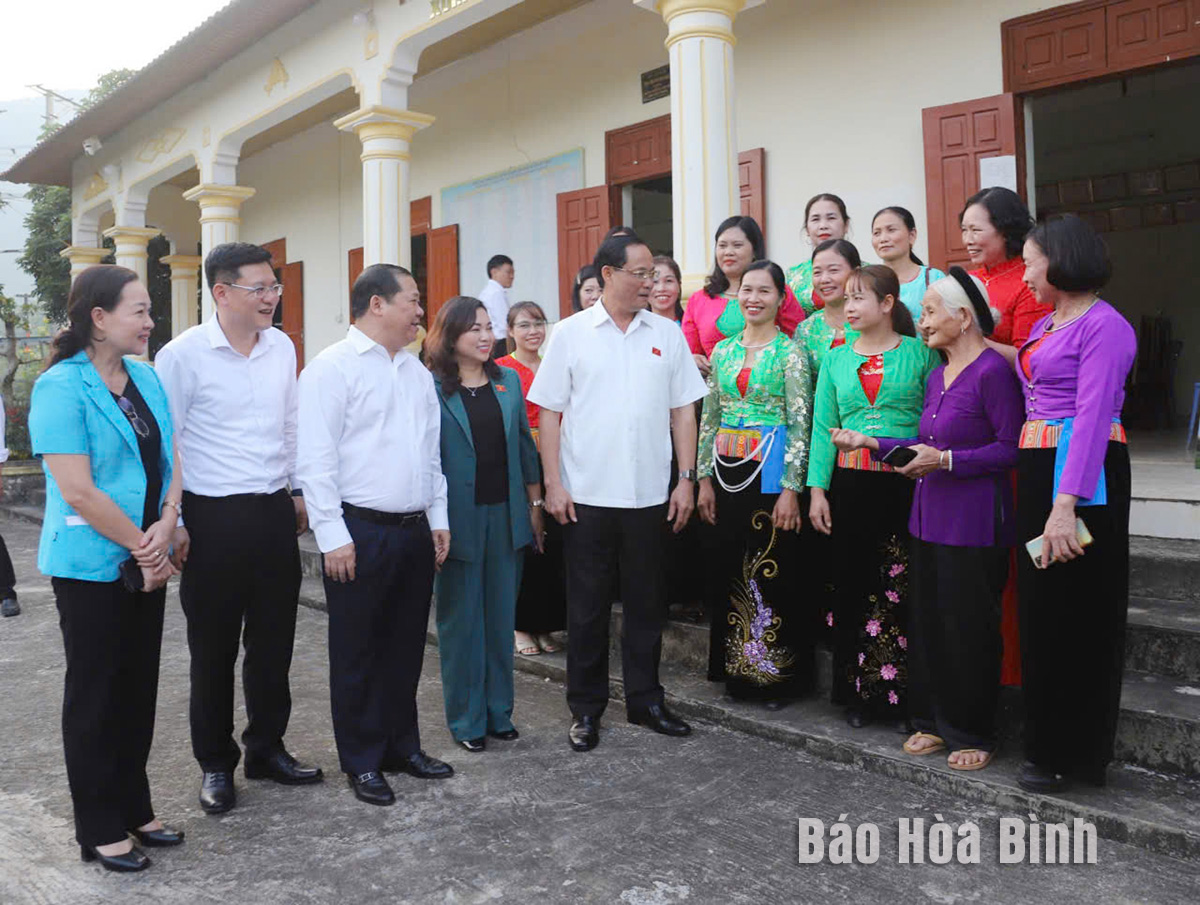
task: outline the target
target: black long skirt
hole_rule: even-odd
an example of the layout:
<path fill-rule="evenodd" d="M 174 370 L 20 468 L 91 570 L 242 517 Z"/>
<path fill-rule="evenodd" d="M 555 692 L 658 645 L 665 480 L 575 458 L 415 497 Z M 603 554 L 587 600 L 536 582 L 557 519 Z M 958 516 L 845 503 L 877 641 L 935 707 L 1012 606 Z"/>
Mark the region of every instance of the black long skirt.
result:
<path fill-rule="evenodd" d="M 564 556 L 562 537 L 562 528 L 554 518 L 546 514 L 543 520 L 546 533 L 544 552 L 539 554 L 532 546 L 525 548 L 525 560 L 516 608 L 515 630 L 531 634 L 544 634 L 565 629 L 566 619 Z"/>
<path fill-rule="evenodd" d="M 833 583 L 835 588 L 833 609 L 824 617 L 833 634 L 832 700 L 836 704 L 850 705 L 880 718 L 903 719 L 906 714 L 909 576 L 909 519 L 914 481 L 895 473 L 839 468 L 835 470 L 829 494 L 832 521 Z"/>
<path fill-rule="evenodd" d="M 1113 754 L 1124 662 L 1124 645 L 1129 593 L 1129 553 L 1130 463 L 1126 444 L 1109 441 L 1104 465 L 1107 505 L 1080 507 L 1075 510 L 1095 539 L 1082 557 L 1038 570 L 1023 548 L 1018 555 L 1023 691 L 1026 714 L 1024 745 L 1027 759 L 1045 769 L 1099 783 Z M 1053 479 L 1056 449 L 1020 451 L 1017 516 L 1020 544 L 1041 534 L 1052 507 Z"/>
<path fill-rule="evenodd" d="M 951 751 L 972 748 L 993 752 L 997 747 L 996 716 L 1003 645 L 1001 637 L 1001 597 L 1008 577 L 1009 547 L 969 547 L 929 543 L 913 538 L 911 549 L 910 631 L 908 637 L 908 709 L 913 728 L 943 737 Z"/>
<path fill-rule="evenodd" d="M 711 614 L 710 660 L 720 665 L 729 695 L 744 700 L 786 700 L 805 694 L 813 685 L 815 615 L 801 591 L 800 534 L 774 529 L 771 516 L 779 494 L 761 493 L 761 477 L 753 483 L 741 492 L 729 493 L 716 481 L 717 525 L 710 529 L 710 542 L 706 573 L 706 610 Z M 722 474 L 727 482 L 736 486 L 753 472 L 754 462 L 735 468 L 723 468 Z"/>

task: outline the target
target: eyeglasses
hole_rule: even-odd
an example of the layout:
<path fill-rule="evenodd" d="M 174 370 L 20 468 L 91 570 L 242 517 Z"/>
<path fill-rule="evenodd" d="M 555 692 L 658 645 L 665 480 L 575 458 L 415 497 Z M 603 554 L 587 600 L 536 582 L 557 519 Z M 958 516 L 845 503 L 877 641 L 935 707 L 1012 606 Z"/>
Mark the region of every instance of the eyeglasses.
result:
<path fill-rule="evenodd" d="M 124 396 L 119 396 L 116 401 L 120 409 L 128 418 L 137 436 L 143 439 L 147 438 L 150 433 L 150 428 L 142 418 L 138 415 L 132 402 Z"/>
<path fill-rule="evenodd" d="M 612 269 L 627 273 L 639 280 L 644 281 L 650 281 L 654 280 L 656 275 L 654 269 L 633 270 L 620 267 L 615 267 Z"/>
<path fill-rule="evenodd" d="M 532 321 L 518 321 L 513 324 L 514 329 L 521 330 L 541 329 L 546 326 L 546 320 L 534 320 Z"/>
<path fill-rule="evenodd" d="M 260 301 L 269 293 L 277 297 L 281 297 L 284 289 L 283 285 L 278 283 L 271 286 L 261 287 L 250 287 L 232 283 L 225 283 L 225 285 L 248 292 L 256 301 Z"/>

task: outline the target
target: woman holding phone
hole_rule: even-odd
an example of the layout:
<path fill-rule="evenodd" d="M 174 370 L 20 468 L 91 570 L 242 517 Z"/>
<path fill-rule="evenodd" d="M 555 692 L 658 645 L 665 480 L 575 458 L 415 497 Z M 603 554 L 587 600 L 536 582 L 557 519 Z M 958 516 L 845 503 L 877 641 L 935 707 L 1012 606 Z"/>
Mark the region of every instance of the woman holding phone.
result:
<path fill-rule="evenodd" d="M 863 450 L 837 452 L 831 434 L 845 427 L 873 437 L 916 435 L 928 376 L 942 361 L 916 336 L 910 313 L 899 300 L 899 284 L 893 271 L 877 264 L 856 270 L 848 280 L 847 320 L 860 335 L 854 342 L 831 350 L 820 372 L 815 395 L 812 440 L 807 481 L 811 493 L 810 518 L 817 531 L 832 536 L 834 607 L 825 617 L 834 634 L 833 703 L 847 705 L 846 720 L 856 728 L 885 715 L 902 720 L 907 630 L 909 517 L 913 483 Z"/>
<path fill-rule="evenodd" d="M 1077 216 L 1069 215 L 1044 222 L 1032 230 L 1024 245 L 1025 282 L 1041 304 L 1053 307 L 1053 314 L 1036 323 L 1018 354 L 1018 375 L 1025 392 L 1026 416 L 1020 439 L 1017 515 L 1021 541 L 1041 536 L 1039 561 L 1019 556 L 1023 690 L 1026 711 L 1025 764 L 1018 778 L 1023 789 L 1039 792 L 1058 792 L 1073 779 L 1103 786 L 1113 751 L 1123 670 L 1124 634 L 1128 608 L 1130 463 L 1121 416 L 1125 382 L 1137 351 L 1136 333 L 1121 314 L 1097 295 L 1112 272 L 1106 247 L 1094 230 Z M 1080 519 L 1095 542 L 1085 549 L 1081 540 Z"/>
<path fill-rule="evenodd" d="M 144 355 L 152 328 L 149 294 L 135 272 L 115 265 L 97 265 L 84 270 L 73 282 L 68 302 L 69 325 L 56 336 L 50 365 L 34 384 L 29 417 L 30 441 L 46 472 L 46 506 L 37 567 L 52 578 L 67 662 L 62 720 L 66 766 L 82 858 L 117 872 L 142 871 L 152 863 L 130 836 L 145 846 L 161 847 L 182 844 L 184 832 L 164 827 L 154 814 L 146 768 L 154 732 L 166 582 L 187 553 L 187 532 L 176 528 L 183 494 L 166 393 L 151 365 L 128 356 Z"/>
<path fill-rule="evenodd" d="M 911 533 L 908 656 L 908 712 L 915 732 L 903 745 L 907 754 L 928 755 L 950 748 L 947 764 L 952 770 L 978 770 L 988 765 L 997 745 L 995 718 L 999 689 L 1001 650 L 1000 617 L 1001 595 L 1008 571 L 1009 552 L 1017 537 L 1009 472 L 1015 466 L 1023 406 L 1019 385 L 1008 361 L 984 342 L 996 322 L 982 283 L 956 266 L 926 292 L 919 326 L 929 348 L 945 352 L 948 362 L 934 370 L 926 383 L 924 408 L 917 433 L 906 439 L 871 437 L 854 430 L 834 430 L 833 443 L 842 450 L 870 449 L 873 459 L 891 461 L 916 485 L 908 527 Z"/>

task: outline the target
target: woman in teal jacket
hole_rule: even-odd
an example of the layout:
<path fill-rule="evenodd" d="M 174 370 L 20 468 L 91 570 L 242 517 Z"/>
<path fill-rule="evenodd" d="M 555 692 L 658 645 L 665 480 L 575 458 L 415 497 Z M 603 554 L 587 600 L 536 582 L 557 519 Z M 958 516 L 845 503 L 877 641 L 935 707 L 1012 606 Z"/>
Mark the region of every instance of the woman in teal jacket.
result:
<path fill-rule="evenodd" d="M 46 506 L 38 557 L 39 570 L 52 577 L 67 661 L 62 721 L 67 772 L 75 813 L 76 835 L 85 862 L 98 859 L 110 871 L 140 871 L 151 862 L 129 839 L 130 833 L 146 846 L 178 845 L 183 833 L 164 828 L 153 812 L 145 769 L 153 736 L 166 581 L 175 571 L 170 555 L 180 513 L 181 483 L 166 395 L 151 365 L 123 356 L 145 354 L 153 324 L 148 293 L 131 269 L 100 264 L 84 271 L 73 283 L 68 304 L 70 325 L 56 336 L 51 364 L 34 385 L 28 423 L 34 453 L 42 458 L 46 474 Z M 186 554 L 186 532 L 179 530 L 175 564 Z"/>
<path fill-rule="evenodd" d="M 459 296 L 442 306 L 425 344 L 426 357 L 436 382 L 441 408 L 441 464 L 447 480 L 451 546 L 435 584 L 437 624 L 446 715 L 453 738 L 469 752 L 483 752 L 487 735 L 506 741 L 519 737 L 511 719 L 513 707 L 513 634 L 524 547 L 532 543 L 542 549 L 542 504 L 537 450 L 532 437 L 517 373 L 490 360 L 494 338 L 486 307 L 477 299 Z"/>

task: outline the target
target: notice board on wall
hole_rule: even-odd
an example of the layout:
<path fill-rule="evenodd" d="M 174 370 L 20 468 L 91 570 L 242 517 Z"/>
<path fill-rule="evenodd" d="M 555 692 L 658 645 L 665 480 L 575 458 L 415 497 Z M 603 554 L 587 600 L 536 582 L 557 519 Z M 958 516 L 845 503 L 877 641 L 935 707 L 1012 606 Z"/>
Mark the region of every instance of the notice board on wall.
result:
<path fill-rule="evenodd" d="M 477 295 L 487 282 L 486 263 L 494 254 L 504 254 L 514 260 L 515 282 L 509 293 L 510 303 L 529 299 L 539 303 L 551 319 L 557 319 L 558 299 L 557 194 L 583 188 L 583 149 L 578 149 L 441 190 L 441 222 L 459 224 L 460 283 L 463 294 Z"/>

